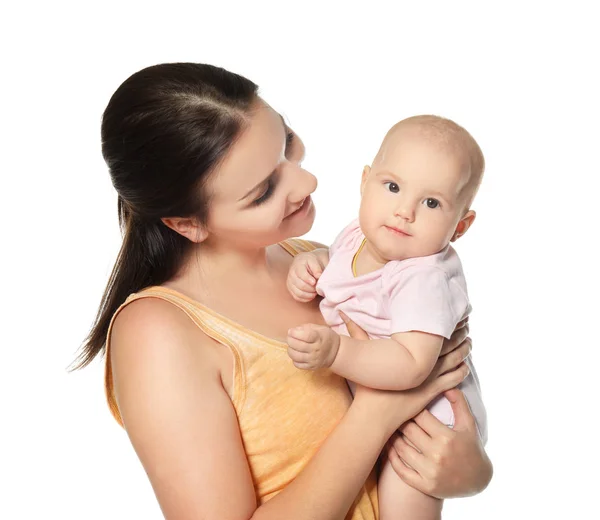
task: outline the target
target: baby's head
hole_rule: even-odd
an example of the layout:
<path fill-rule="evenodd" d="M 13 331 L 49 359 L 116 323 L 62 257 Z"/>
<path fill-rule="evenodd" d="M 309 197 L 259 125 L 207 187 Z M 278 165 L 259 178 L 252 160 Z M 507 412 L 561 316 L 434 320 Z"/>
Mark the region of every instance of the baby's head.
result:
<path fill-rule="evenodd" d="M 373 252 L 386 261 L 426 256 L 439 252 L 450 242 L 465 234 L 475 219 L 475 213 L 470 207 L 482 179 L 484 168 L 484 157 L 477 143 L 467 131 L 452 121 L 437 116 L 425 115 L 408 118 L 398 123 L 387 133 L 371 167 L 366 166 L 363 172 L 361 188 L 360 225 Z"/>

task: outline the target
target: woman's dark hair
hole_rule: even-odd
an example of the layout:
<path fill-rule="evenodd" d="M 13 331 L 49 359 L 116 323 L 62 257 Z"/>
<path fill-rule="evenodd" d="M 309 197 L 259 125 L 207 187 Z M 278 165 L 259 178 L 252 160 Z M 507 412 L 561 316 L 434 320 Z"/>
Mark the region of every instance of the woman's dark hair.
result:
<path fill-rule="evenodd" d="M 160 219 L 166 217 L 195 217 L 202 223 L 207 222 L 208 196 L 205 187 L 207 178 L 227 153 L 248 122 L 253 103 L 257 98 L 257 85 L 243 77 L 220 68 L 204 64 L 174 63 L 148 67 L 132 75 L 113 94 L 103 114 L 101 130 L 102 152 L 118 195 L 118 215 L 123 237 L 122 246 L 103 295 L 95 322 L 81 349 L 75 368 L 85 367 L 105 348 L 110 321 L 118 308 L 130 294 L 148 286 L 161 284 L 175 275 L 192 244 L 189 240 L 167 227 Z"/>

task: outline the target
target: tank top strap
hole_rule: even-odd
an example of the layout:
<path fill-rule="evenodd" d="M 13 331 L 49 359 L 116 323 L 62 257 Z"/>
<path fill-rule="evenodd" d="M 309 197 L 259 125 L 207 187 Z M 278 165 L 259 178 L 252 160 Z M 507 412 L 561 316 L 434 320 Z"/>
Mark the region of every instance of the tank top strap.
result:
<path fill-rule="evenodd" d="M 293 239 L 288 239 L 279 243 L 280 246 L 287 251 L 290 255 L 295 256 L 300 253 L 305 252 L 309 252 L 318 248 L 311 242 L 298 238 L 291 238 Z"/>
<path fill-rule="evenodd" d="M 235 340 L 242 338 L 251 338 L 256 341 L 282 349 L 286 347 L 280 342 L 263 336 L 245 328 L 196 301 L 191 299 L 176 291 L 162 286 L 152 286 L 130 295 L 118 309 L 113 316 L 107 333 L 105 373 L 105 391 L 110 411 L 119 424 L 123 426 L 122 419 L 114 396 L 113 387 L 112 370 L 110 356 L 110 341 L 113 324 L 120 311 L 128 305 L 137 300 L 144 298 L 157 298 L 173 304 L 185 313 L 204 334 L 221 344 L 228 346 L 233 355 L 234 363 L 234 378 L 231 398 L 234 405 L 237 409 L 241 409 L 245 400 L 246 379 L 243 356 Z M 297 238 L 291 238 L 278 244 L 293 257 L 302 252 L 308 252 L 317 248 L 313 243 Z"/>
<path fill-rule="evenodd" d="M 245 375 L 242 365 L 241 355 L 237 347 L 230 337 L 235 335 L 236 330 L 234 325 L 209 309 L 177 292 L 168 288 L 159 286 L 152 286 L 130 295 L 114 314 L 107 332 L 105 374 L 105 392 L 110 411 L 119 424 L 123 426 L 122 419 L 114 396 L 112 372 L 110 353 L 110 341 L 113 324 L 120 311 L 128 305 L 137 300 L 145 298 L 157 298 L 170 303 L 174 305 L 185 313 L 204 334 L 221 344 L 228 346 L 233 355 L 234 365 L 234 378 L 231 398 L 235 407 L 242 407 L 245 397 Z"/>

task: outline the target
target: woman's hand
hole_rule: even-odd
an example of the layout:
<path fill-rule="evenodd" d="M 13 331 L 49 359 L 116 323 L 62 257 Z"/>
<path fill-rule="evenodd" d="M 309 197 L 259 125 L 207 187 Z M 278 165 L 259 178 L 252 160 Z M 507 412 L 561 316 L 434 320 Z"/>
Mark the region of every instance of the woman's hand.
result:
<path fill-rule="evenodd" d="M 455 429 L 450 429 L 433 416 L 428 410 L 424 410 L 400 429 L 401 434 L 395 433 L 388 445 L 388 456 L 395 471 L 410 486 L 424 493 L 441 499 L 468 496 L 481 492 L 490 482 L 493 472 L 492 464 L 482 446 L 475 421 L 463 394 L 460 390 L 453 389 L 445 392 L 445 396 L 451 403 L 455 418 Z"/>
<path fill-rule="evenodd" d="M 470 320 L 468 316 L 457 324 L 453 333 L 450 339 L 444 339 L 442 347 L 440 354 L 440 357 L 445 355 L 457 348 L 466 340 L 470 342 L 471 341 L 468 337 L 469 329 L 468 321 Z"/>
<path fill-rule="evenodd" d="M 451 402 L 455 418 L 455 425 L 452 430 L 440 422 L 427 410 L 422 411 L 400 429 L 400 433 L 395 433 L 388 443 L 388 456 L 396 473 L 411 486 L 427 494 L 440 498 L 449 498 L 473 495 L 482 491 L 490 482 L 493 472 L 492 464 L 483 448 L 474 418 L 461 391 L 454 389 L 445 392 L 445 396 Z M 444 342 L 440 360 L 468 344 L 470 351 L 471 341 L 467 336 L 469 331 L 468 318 L 458 324 L 453 336 Z"/>

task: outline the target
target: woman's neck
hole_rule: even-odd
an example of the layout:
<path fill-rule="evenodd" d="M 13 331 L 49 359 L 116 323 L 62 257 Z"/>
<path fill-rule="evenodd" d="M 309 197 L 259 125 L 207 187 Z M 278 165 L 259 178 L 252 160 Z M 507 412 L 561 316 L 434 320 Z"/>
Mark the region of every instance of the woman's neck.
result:
<path fill-rule="evenodd" d="M 199 244 L 190 252 L 178 274 L 166 284 L 174 288 L 185 287 L 188 293 L 201 293 L 218 291 L 220 287 L 227 290 L 227 287 L 260 286 L 267 284 L 280 283 L 282 268 L 278 263 L 273 261 L 273 255 L 269 248 L 264 248 L 252 250 L 244 250 L 220 247 L 218 249 L 209 245 Z"/>

